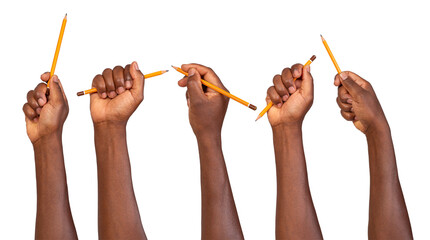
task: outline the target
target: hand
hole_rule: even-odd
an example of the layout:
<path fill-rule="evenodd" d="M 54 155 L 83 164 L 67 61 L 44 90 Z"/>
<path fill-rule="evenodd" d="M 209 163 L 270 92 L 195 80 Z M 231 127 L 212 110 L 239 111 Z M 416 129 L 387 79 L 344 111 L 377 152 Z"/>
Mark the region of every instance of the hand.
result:
<path fill-rule="evenodd" d="M 267 93 L 266 102 L 273 101 L 273 107 L 268 112 L 268 118 L 272 128 L 279 126 L 290 125 L 296 125 L 301 126 L 302 123 L 306 114 L 311 107 L 313 102 L 313 79 L 310 73 L 310 67 L 306 66 L 304 69 L 302 64 L 295 64 L 291 68 L 286 68 L 283 70 L 281 75 L 276 75 L 273 79 L 274 86 L 268 88 Z M 293 81 L 294 77 L 298 80 Z"/>
<path fill-rule="evenodd" d="M 133 62 L 132 64 L 125 67 L 117 66 L 112 70 L 108 68 L 103 71 L 102 75 L 97 75 L 93 80 L 92 86 L 97 89 L 97 93 L 91 94 L 91 105 L 90 103 L 91 114 L 94 124 L 105 123 L 126 124 L 129 118 L 143 100 L 144 80 L 144 76 L 139 69 L 137 62 Z"/>
<path fill-rule="evenodd" d="M 196 136 L 207 135 L 211 136 L 216 135 L 220 136 L 222 126 L 226 112 L 229 100 L 229 98 L 213 90 L 202 85 L 200 79 L 203 79 L 227 91 L 227 90 L 213 70 L 202 65 L 196 64 L 185 64 L 181 66 L 182 70 L 188 72 L 189 76 L 179 80 L 178 85 L 182 87 L 187 87 L 186 97 L 189 110 L 189 120 L 192 128 Z"/>
<path fill-rule="evenodd" d="M 49 136 L 56 133 L 61 134 L 63 125 L 67 117 L 69 111 L 67 99 L 63 90 L 61 83 L 56 75 L 54 75 L 51 80 L 51 84 L 49 90 L 50 94 L 46 97 L 47 89 L 47 85 L 44 83 L 39 83 L 35 89 L 28 92 L 27 97 L 27 103 L 24 104 L 23 109 L 25 117 L 27 132 L 30 141 L 34 144 L 40 139 L 44 137 Z M 47 72 L 41 75 L 41 80 L 45 82 L 49 81 L 50 73 Z"/>
<path fill-rule="evenodd" d="M 372 132 L 379 129 L 389 127 L 382 108 L 370 83 L 354 73 L 347 71 L 336 75 L 335 78 L 335 85 L 340 86 L 338 89 L 338 96 L 336 100 L 341 110 L 341 114 L 347 121 L 353 121 L 356 128 L 365 134 Z"/>

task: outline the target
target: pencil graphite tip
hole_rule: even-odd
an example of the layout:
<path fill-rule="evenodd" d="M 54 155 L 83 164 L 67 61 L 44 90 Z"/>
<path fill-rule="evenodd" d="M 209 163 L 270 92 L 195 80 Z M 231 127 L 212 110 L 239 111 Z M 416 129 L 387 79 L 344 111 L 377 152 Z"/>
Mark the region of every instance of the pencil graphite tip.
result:
<path fill-rule="evenodd" d="M 321 33 L 320 36 L 323 42 L 324 41 L 326 40 L 324 38 Z"/>
<path fill-rule="evenodd" d="M 259 120 L 261 117 L 262 116 L 258 116 L 255 121 L 255 122 Z"/>
<path fill-rule="evenodd" d="M 165 72 L 169 72 L 169 70 L 165 70 Z"/>
<path fill-rule="evenodd" d="M 65 17 L 67 20 L 67 14 L 66 12 Z"/>

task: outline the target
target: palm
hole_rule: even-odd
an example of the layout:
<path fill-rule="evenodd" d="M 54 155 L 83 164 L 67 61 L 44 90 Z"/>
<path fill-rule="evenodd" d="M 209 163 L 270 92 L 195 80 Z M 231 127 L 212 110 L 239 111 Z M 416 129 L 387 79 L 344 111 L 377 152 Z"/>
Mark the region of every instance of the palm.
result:
<path fill-rule="evenodd" d="M 91 96 L 91 104 L 90 106 L 91 110 L 91 114 L 94 122 L 111 121 L 120 122 L 127 121 L 129 117 L 136 109 L 139 104 L 138 103 L 130 91 L 128 90 L 112 99 L 108 98 L 104 99 L 100 98 L 96 93 Z"/>
<path fill-rule="evenodd" d="M 300 89 L 290 96 L 287 101 L 283 104 L 281 108 L 273 107 L 269 110 L 268 115 L 269 121 L 272 126 L 275 126 L 285 122 L 292 123 L 301 121 L 306 113 L 312 105 L 312 99 L 306 99 L 303 94 L 302 89 Z"/>

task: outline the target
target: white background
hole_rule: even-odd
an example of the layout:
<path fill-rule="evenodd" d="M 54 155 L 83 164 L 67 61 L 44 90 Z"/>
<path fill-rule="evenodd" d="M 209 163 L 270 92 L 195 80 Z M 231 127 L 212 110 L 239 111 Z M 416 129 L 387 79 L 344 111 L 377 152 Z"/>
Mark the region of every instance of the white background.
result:
<path fill-rule="evenodd" d="M 63 15 L 68 12 L 68 21 L 56 70 L 64 86 L 69 102 L 70 112 L 64 128 L 63 141 L 70 201 L 78 236 L 82 239 L 97 239 L 97 197 L 96 162 L 88 96 L 77 97 L 75 92 L 89 88 L 93 77 L 105 68 L 137 61 L 145 74 L 185 63 L 196 62 L 212 67 L 232 93 L 258 106 L 256 113 L 231 100 L 223 128 L 223 148 L 242 228 L 247 239 L 274 239 L 276 186 L 275 169 L 271 129 L 266 117 L 255 123 L 255 118 L 265 104 L 266 89 L 271 85 L 273 76 L 294 63 L 304 63 L 314 54 L 318 57 L 311 67 L 315 82 L 315 102 L 304 122 L 304 142 L 311 190 L 322 231 L 326 239 L 367 239 L 369 184 L 367 149 L 365 137 L 340 115 L 335 101 L 337 90 L 333 85 L 335 70 L 320 40 L 320 32 L 326 38 L 342 70 L 353 70 L 373 84 L 390 124 L 395 145 L 400 178 L 415 238 L 430 239 L 430 190 L 428 90 L 430 86 L 428 74 L 429 37 L 428 24 L 430 20 L 426 1 L 409 1 L 405 4 L 395 1 L 351 1 L 183 1 L 66 1 L 3 1 L 0 5 L 0 58 L 2 89 L 1 109 L 0 168 L 0 239 L 33 239 L 36 208 L 36 191 L 33 149 L 26 135 L 24 117 L 21 109 L 26 100 L 26 93 L 40 82 L 39 75 L 50 69 Z M 189 125 L 184 90 L 178 87 L 179 73 L 172 71 L 167 74 L 146 81 L 144 101 L 129 121 L 127 134 L 135 191 L 145 231 L 150 239 L 200 239 L 200 188 L 198 152 L 195 138 Z"/>

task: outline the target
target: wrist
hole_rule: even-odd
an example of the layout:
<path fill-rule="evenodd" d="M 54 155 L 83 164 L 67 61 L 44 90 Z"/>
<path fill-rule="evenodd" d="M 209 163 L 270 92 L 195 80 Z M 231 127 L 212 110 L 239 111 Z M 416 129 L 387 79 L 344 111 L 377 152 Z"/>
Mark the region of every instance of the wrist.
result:
<path fill-rule="evenodd" d="M 39 148 L 44 146 L 48 146 L 55 142 L 61 142 L 62 140 L 62 129 L 60 129 L 58 130 L 53 132 L 42 136 L 38 138 L 34 141 L 32 143 L 34 148 Z"/>
<path fill-rule="evenodd" d="M 272 131 L 275 132 L 279 133 L 286 132 L 295 132 L 298 130 L 300 130 L 301 132 L 302 127 L 302 123 L 301 121 L 299 122 L 295 122 L 283 123 L 273 126 L 272 127 Z"/>
<path fill-rule="evenodd" d="M 373 138 L 386 135 L 389 134 L 390 136 L 391 132 L 389 125 L 387 121 L 381 121 L 373 124 L 369 127 L 365 134 L 367 138 Z"/>
<path fill-rule="evenodd" d="M 109 130 L 125 130 L 127 124 L 126 120 L 125 122 L 109 121 L 105 121 L 101 122 L 93 122 L 94 128 L 96 130 L 102 130 L 104 131 Z"/>
<path fill-rule="evenodd" d="M 282 138 L 297 138 L 297 137 L 302 135 L 302 128 L 301 124 L 288 124 L 286 125 L 282 124 L 284 125 L 273 126 L 272 128 L 273 136 L 275 139 Z"/>

